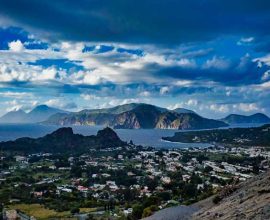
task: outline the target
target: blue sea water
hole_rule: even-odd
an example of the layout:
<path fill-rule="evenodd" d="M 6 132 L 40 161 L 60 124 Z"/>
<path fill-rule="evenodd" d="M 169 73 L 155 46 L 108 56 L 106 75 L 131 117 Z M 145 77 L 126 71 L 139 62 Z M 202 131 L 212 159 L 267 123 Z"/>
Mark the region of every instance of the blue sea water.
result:
<path fill-rule="evenodd" d="M 129 142 L 131 139 L 136 145 L 150 146 L 160 148 L 182 148 L 194 146 L 203 147 L 208 145 L 205 144 L 193 144 L 175 143 L 163 141 L 161 138 L 165 136 L 173 136 L 177 130 L 171 130 L 167 129 L 163 130 L 159 129 L 118 129 L 115 130 L 121 139 Z M 58 126 L 45 125 L 35 124 L 0 124 L 0 141 L 14 140 L 21 137 L 30 137 L 34 138 L 41 137 L 54 131 L 60 127 Z M 72 126 L 74 133 L 85 135 L 96 135 L 97 131 L 103 128 L 102 126 Z"/>
<path fill-rule="evenodd" d="M 176 148 L 199 147 L 205 147 L 210 145 L 206 144 L 192 143 L 194 144 L 186 143 L 176 143 L 164 141 L 160 138 L 167 136 L 173 136 L 175 132 L 177 132 L 180 130 L 160 129 L 119 129 L 115 130 L 121 139 L 125 141 L 133 140 L 134 144 L 146 146 L 150 146 L 158 148 Z M 0 124 L 0 141 L 14 140 L 21 137 L 31 137 L 35 138 L 43 136 L 52 132 L 59 128 L 59 126 L 46 125 L 34 124 Z M 97 131 L 103 128 L 102 126 L 72 126 L 74 133 L 85 135 L 96 135 Z M 250 127 L 259 126 L 259 124 L 243 124 L 239 125 L 234 125 L 229 127 Z"/>

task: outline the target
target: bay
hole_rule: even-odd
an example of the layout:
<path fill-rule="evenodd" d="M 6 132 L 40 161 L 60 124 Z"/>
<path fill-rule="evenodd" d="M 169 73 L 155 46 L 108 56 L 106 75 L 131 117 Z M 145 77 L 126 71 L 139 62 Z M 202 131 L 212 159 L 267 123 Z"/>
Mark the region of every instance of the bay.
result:
<path fill-rule="evenodd" d="M 121 139 L 128 142 L 132 140 L 134 144 L 138 145 L 155 147 L 158 148 L 178 148 L 201 147 L 206 147 L 210 144 L 192 143 L 184 143 L 168 142 L 161 139 L 163 137 L 169 136 L 173 136 L 175 132 L 179 132 L 180 130 L 169 129 L 119 129 L 115 130 Z M 41 137 L 54 131 L 61 126 L 46 125 L 36 124 L 0 124 L 0 141 L 14 140 L 18 138 L 25 137 L 30 137 L 34 138 Z M 103 129 L 103 126 L 72 126 L 74 133 L 85 135 L 96 135 L 97 131 Z M 236 124 L 231 126 L 227 128 L 238 127 L 252 127 L 261 126 L 261 124 Z M 226 127 L 222 129 L 227 129 Z M 180 131 L 181 132 L 185 131 Z"/>
<path fill-rule="evenodd" d="M 179 130 L 165 129 L 118 129 L 115 130 L 121 139 L 128 142 L 132 140 L 134 144 L 138 145 L 155 147 L 158 148 L 176 148 L 199 147 L 203 147 L 210 146 L 207 144 L 194 144 L 178 143 L 163 141 L 161 138 L 165 136 L 171 136 Z M 30 137 L 34 138 L 41 137 L 54 131 L 61 127 L 52 125 L 30 124 L 0 124 L 0 141 L 14 140 L 18 138 L 25 137 Z M 103 126 L 72 126 L 74 133 L 85 135 L 96 135 L 97 131 L 103 128 Z"/>

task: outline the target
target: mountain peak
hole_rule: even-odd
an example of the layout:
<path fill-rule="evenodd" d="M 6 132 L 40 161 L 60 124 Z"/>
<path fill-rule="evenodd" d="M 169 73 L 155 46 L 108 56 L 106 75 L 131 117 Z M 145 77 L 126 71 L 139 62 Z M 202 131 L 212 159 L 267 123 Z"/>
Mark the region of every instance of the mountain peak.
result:
<path fill-rule="evenodd" d="M 105 137 L 112 140 L 115 139 L 113 140 L 119 139 L 119 138 L 115 131 L 109 127 L 107 127 L 103 129 L 98 131 L 97 135 L 98 139 L 99 137 L 103 137 L 103 138 Z"/>
<path fill-rule="evenodd" d="M 182 108 L 174 108 L 176 109 L 171 110 L 180 114 L 190 113 L 197 114 L 193 111 L 188 109 Z"/>
<path fill-rule="evenodd" d="M 25 111 L 20 108 L 18 109 L 16 109 L 9 112 L 9 113 L 12 112 L 21 113 L 25 113 Z"/>
<path fill-rule="evenodd" d="M 0 118 L 0 123 L 25 123 L 26 120 L 25 119 L 27 115 L 28 114 L 21 109 L 16 109 L 18 110 L 14 110 L 7 113 Z"/>
<path fill-rule="evenodd" d="M 33 110 L 36 110 L 34 109 L 39 110 L 46 110 L 50 108 L 50 107 L 44 104 L 36 106 Z"/>
<path fill-rule="evenodd" d="M 50 134 L 49 135 L 57 137 L 66 136 L 74 135 L 73 134 L 73 129 L 70 127 L 64 127 L 60 128 Z"/>

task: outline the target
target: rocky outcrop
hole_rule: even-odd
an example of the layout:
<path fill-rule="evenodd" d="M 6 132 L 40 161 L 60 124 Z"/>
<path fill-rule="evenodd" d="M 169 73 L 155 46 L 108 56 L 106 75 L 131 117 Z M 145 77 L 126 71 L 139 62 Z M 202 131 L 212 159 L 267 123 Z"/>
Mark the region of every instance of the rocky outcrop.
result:
<path fill-rule="evenodd" d="M 0 142 L 0 148 L 6 151 L 11 151 L 27 153 L 45 152 L 60 153 L 72 152 L 77 153 L 81 152 L 81 153 L 89 151 L 89 149 L 94 148 L 101 149 L 99 148 L 115 147 L 122 146 L 126 145 L 111 128 L 105 128 L 102 130 L 98 131 L 97 135 L 85 136 L 78 134 L 74 134 L 72 128 L 68 127 L 64 128 L 61 128 L 51 133 L 39 138 L 20 138 L 14 141 Z"/>
<path fill-rule="evenodd" d="M 212 220 L 217 219 L 221 220 L 230 219 L 244 219 L 251 220 L 255 219 L 262 220 L 270 219 L 270 184 L 269 186 L 270 178 L 270 173 L 269 171 L 253 178 L 236 186 L 235 190 L 225 196 L 221 197 L 222 199 L 216 204 L 213 203 L 213 199 L 215 196 L 202 201 L 196 204 L 201 209 L 195 213 L 192 218 L 194 220 Z"/>

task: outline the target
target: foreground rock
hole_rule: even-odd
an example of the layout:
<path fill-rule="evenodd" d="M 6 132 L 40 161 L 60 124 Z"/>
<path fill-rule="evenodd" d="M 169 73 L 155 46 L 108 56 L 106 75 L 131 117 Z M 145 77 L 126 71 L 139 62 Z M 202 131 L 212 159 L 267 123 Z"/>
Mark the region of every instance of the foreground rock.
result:
<path fill-rule="evenodd" d="M 195 205 L 202 208 L 194 214 L 193 213 L 192 220 L 206 220 L 217 219 L 221 220 L 230 219 L 245 219 L 254 220 L 252 219 L 265 220 L 270 219 L 270 172 L 267 172 L 251 179 L 238 185 L 236 190 L 232 194 L 228 195 L 221 199 L 217 205 L 212 202 L 214 197 L 202 201 Z"/>
<path fill-rule="evenodd" d="M 191 218 L 192 214 L 198 210 L 198 208 L 194 206 L 178 206 L 176 207 L 172 207 L 161 210 L 157 212 L 151 216 L 143 219 L 144 220 L 187 220 Z"/>

